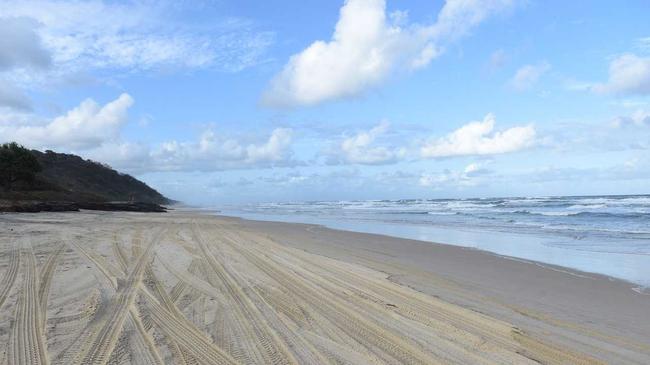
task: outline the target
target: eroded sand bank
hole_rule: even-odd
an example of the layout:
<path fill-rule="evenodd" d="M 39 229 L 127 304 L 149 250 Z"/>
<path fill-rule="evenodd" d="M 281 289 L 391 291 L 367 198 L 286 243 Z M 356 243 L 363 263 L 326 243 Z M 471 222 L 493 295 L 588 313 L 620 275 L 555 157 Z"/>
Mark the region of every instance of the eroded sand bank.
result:
<path fill-rule="evenodd" d="M 144 364 L 287 364 L 536 364 L 649 363 L 650 349 L 641 326 L 631 339 L 622 334 L 627 328 L 587 326 L 522 303 L 511 303 L 506 294 L 473 291 L 467 277 L 450 278 L 448 270 L 436 275 L 434 266 L 426 270 L 411 262 L 397 260 L 427 250 L 410 241 L 320 229 L 313 226 L 261 223 L 187 213 L 151 214 L 82 212 L 0 216 L 0 347 L 3 362 L 11 364 L 85 363 Z M 649 302 L 639 293 L 639 301 L 627 316 L 633 316 Z M 446 259 L 466 264 L 461 251 L 453 251 Z M 526 321 L 510 313 L 530 311 Z M 560 281 L 573 275 L 558 272 Z M 554 301 L 551 293 L 540 302 Z M 606 322 L 607 307 L 599 313 Z M 499 258 L 502 265 L 516 264 Z"/>

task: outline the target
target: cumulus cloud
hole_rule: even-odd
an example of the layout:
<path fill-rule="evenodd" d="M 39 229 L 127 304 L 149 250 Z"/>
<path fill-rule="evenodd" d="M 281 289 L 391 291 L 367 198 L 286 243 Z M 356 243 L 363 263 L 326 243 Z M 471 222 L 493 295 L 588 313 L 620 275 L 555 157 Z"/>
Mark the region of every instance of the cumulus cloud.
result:
<path fill-rule="evenodd" d="M 435 158 L 468 155 L 488 155 L 508 153 L 524 149 L 530 146 L 534 143 L 536 133 L 533 125 L 513 127 L 502 131 L 494 132 L 495 118 L 493 114 L 489 114 L 481 121 L 472 122 L 456 130 L 443 138 L 433 139 L 428 141 L 421 147 L 420 152 L 421 157 L 426 158 Z"/>
<path fill-rule="evenodd" d="M 103 142 L 117 138 L 121 126 L 127 121 L 127 110 L 133 103 L 133 99 L 127 94 L 122 94 L 117 99 L 102 106 L 91 99 L 87 99 L 64 115 L 58 117 L 43 125 L 18 125 L 12 124 L 0 125 L 0 137 L 5 140 L 12 140 L 32 147 L 45 148 L 63 147 L 77 149 L 85 149 L 100 146 Z"/>
<path fill-rule="evenodd" d="M 396 69 L 415 69 L 425 66 L 442 52 L 445 43 L 460 38 L 489 16 L 511 6 L 515 0 L 447 0 L 433 25 L 406 24 L 404 11 L 387 17 L 385 0 L 347 0 L 340 11 L 340 16 L 331 39 L 327 41 L 316 41 L 299 53 L 292 56 L 281 72 L 272 80 L 269 88 L 262 97 L 263 103 L 272 106 L 292 106 L 311 105 L 326 101 L 355 96 L 382 82 Z"/>
<path fill-rule="evenodd" d="M 650 57 L 640 57 L 634 54 L 627 53 L 617 57 L 612 60 L 609 66 L 609 77 L 607 82 L 595 84 L 591 88 L 595 93 L 617 94 L 630 95 L 634 94 L 641 95 L 650 95 Z"/>
<path fill-rule="evenodd" d="M 345 163 L 374 165 L 394 162 L 405 155 L 405 149 L 393 148 L 374 145 L 377 138 L 386 133 L 389 127 L 388 122 L 382 122 L 368 131 L 361 131 L 353 136 L 344 139 L 333 153 L 329 157 L 329 164 Z"/>
<path fill-rule="evenodd" d="M 271 134 L 267 142 L 261 145 L 249 145 L 246 150 L 247 152 L 246 161 L 250 163 L 265 162 L 275 162 L 283 160 L 285 158 L 287 149 L 290 146 L 292 138 L 292 130 L 288 128 L 276 128 Z"/>
<path fill-rule="evenodd" d="M 542 62 L 535 65 L 527 65 L 520 67 L 509 81 L 509 86 L 517 91 L 523 91 L 528 90 L 534 86 L 538 81 L 542 75 L 546 73 L 551 67 L 548 62 Z"/>
<path fill-rule="evenodd" d="M 36 31 L 38 23 L 32 19 L 26 18 L 0 17 L 0 71 L 18 67 L 19 68 L 47 68 L 51 62 L 51 58 L 49 53 L 43 46 L 40 37 Z"/>

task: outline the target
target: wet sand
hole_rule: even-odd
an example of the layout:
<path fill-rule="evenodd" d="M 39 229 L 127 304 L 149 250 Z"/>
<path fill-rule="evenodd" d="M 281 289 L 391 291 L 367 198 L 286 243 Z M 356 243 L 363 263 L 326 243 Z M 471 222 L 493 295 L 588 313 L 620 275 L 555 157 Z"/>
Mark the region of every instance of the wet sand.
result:
<path fill-rule="evenodd" d="M 0 349 L 3 363 L 16 364 L 105 364 L 237 364 L 363 364 L 367 363 L 410 364 L 650 364 L 650 296 L 633 290 L 631 284 L 599 276 L 507 258 L 474 250 L 374 235 L 329 230 L 320 226 L 250 221 L 185 212 L 160 213 L 78 213 L 0 214 Z"/>

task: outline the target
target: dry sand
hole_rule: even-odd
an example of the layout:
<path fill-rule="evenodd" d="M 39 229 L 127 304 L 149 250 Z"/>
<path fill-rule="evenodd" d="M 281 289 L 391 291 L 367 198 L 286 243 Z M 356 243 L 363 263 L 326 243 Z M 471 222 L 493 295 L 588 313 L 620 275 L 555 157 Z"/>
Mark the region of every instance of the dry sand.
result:
<path fill-rule="evenodd" d="M 0 214 L 0 360 L 8 364 L 161 364 L 330 364 L 598 364 L 650 364 L 650 296 L 634 291 L 629 284 L 599 276 L 503 258 L 483 252 L 382 236 L 336 231 L 310 225 L 256 222 L 184 212 L 161 214 L 84 212 L 80 213 Z"/>

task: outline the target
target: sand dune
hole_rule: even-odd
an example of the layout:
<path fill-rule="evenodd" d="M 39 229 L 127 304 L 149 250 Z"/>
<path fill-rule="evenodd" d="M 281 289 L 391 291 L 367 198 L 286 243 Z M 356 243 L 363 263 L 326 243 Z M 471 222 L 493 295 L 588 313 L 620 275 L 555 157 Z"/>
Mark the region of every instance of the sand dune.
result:
<path fill-rule="evenodd" d="M 0 217 L 0 280 L 0 349 L 5 363 L 18 364 L 331 364 L 596 364 L 600 362 L 588 354 L 539 338 L 512 324 L 398 284 L 385 273 L 368 267 L 318 255 L 280 243 L 259 231 L 241 229 L 230 220 L 189 214 L 57 213 L 59 214 Z"/>

